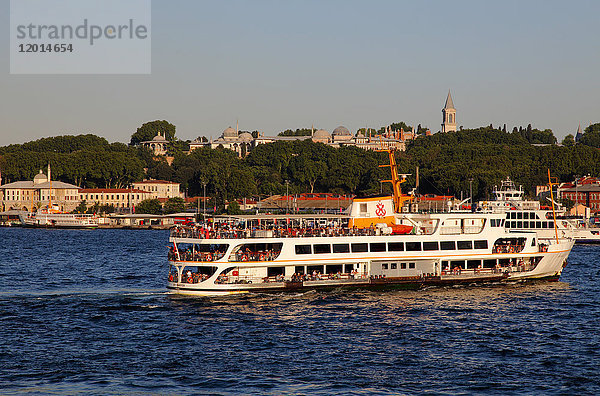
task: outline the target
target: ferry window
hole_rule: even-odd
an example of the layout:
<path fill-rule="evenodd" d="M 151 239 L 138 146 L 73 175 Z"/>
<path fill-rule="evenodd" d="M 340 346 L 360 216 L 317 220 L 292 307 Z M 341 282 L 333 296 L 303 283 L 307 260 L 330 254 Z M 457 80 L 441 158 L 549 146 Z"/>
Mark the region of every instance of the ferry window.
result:
<path fill-rule="evenodd" d="M 517 219 L 522 219 L 523 217 L 523 213 L 519 212 L 517 214 Z"/>
<path fill-rule="evenodd" d="M 391 267 L 392 270 L 397 269 L 397 263 L 391 263 L 390 267 Z"/>
<path fill-rule="evenodd" d="M 535 228 L 541 228 L 541 223 L 540 221 L 536 221 L 535 224 Z"/>
<path fill-rule="evenodd" d="M 362 213 L 366 213 L 367 211 L 367 204 L 365 203 L 361 203 L 360 206 L 360 212 Z"/>
<path fill-rule="evenodd" d="M 554 223 L 553 221 L 549 221 L 548 224 L 549 228 L 554 228 Z"/>
<path fill-rule="evenodd" d="M 267 267 L 267 275 L 268 277 L 272 277 L 282 275 L 286 274 L 285 273 L 285 267 Z"/>
<path fill-rule="evenodd" d="M 407 268 L 407 264 L 405 263 L 401 263 L 401 269 L 406 269 Z"/>
<path fill-rule="evenodd" d="M 517 227 L 515 228 L 523 228 L 522 225 L 523 222 L 521 221 L 517 221 Z"/>
<path fill-rule="evenodd" d="M 459 260 L 461 261 L 451 261 L 451 268 L 453 269 L 457 267 L 463 269 L 461 268 L 465 268 L 465 261 L 463 260 Z"/>
<path fill-rule="evenodd" d="M 481 260 L 467 260 L 467 269 L 471 269 L 478 268 L 481 264 Z"/>
<path fill-rule="evenodd" d="M 441 243 L 440 241 L 440 246 L 441 250 L 454 250 L 456 249 L 454 241 L 442 241 Z"/>
<path fill-rule="evenodd" d="M 296 254 L 311 254 L 312 252 L 311 245 L 297 245 L 296 244 L 295 249 Z"/>
<path fill-rule="evenodd" d="M 352 242 L 351 247 L 353 253 L 362 252 L 366 252 L 368 251 L 368 247 L 367 243 L 353 243 Z"/>
<path fill-rule="evenodd" d="M 402 242 L 389 242 L 388 245 L 388 251 L 404 251 L 404 243 Z"/>
<path fill-rule="evenodd" d="M 496 261 L 495 259 L 486 259 L 488 260 L 483 260 L 483 267 L 486 268 L 493 268 L 495 267 L 497 262 Z"/>
<path fill-rule="evenodd" d="M 438 242 L 423 242 L 423 250 L 426 251 L 430 251 L 439 250 Z"/>
<path fill-rule="evenodd" d="M 409 269 L 414 269 L 415 267 L 415 263 L 413 262 L 414 263 L 409 263 Z"/>
<path fill-rule="evenodd" d="M 382 269 L 385 270 L 389 269 L 388 268 L 388 264 L 387 263 L 383 263 L 382 265 Z"/>
<path fill-rule="evenodd" d="M 524 221 L 523 224 L 523 228 L 529 228 L 529 223 L 528 221 Z"/>
<path fill-rule="evenodd" d="M 472 245 L 472 241 L 458 241 L 457 244 L 458 249 L 461 250 L 468 250 L 473 248 Z"/>
<path fill-rule="evenodd" d="M 305 272 L 305 267 L 303 266 L 295 266 L 295 273 L 300 274 L 304 274 Z"/>
<path fill-rule="evenodd" d="M 381 252 L 386 251 L 386 244 L 384 243 L 371 243 L 370 246 L 370 251 L 373 252 Z"/>
<path fill-rule="evenodd" d="M 529 224 L 530 222 L 530 227 L 528 228 L 535 228 L 535 221 L 530 221 Z"/>
<path fill-rule="evenodd" d="M 406 250 L 409 251 L 421 251 L 421 242 L 406 242 Z"/>
<path fill-rule="evenodd" d="M 316 244 L 314 245 L 313 246 L 315 255 L 316 254 L 322 254 L 331 253 L 331 245 L 329 244 Z"/>
<path fill-rule="evenodd" d="M 349 253 L 350 251 L 350 249 L 349 244 L 333 244 L 333 253 Z"/>
<path fill-rule="evenodd" d="M 543 223 L 542 221 L 542 228 L 548 228 L 548 222 L 544 221 Z"/>
<path fill-rule="evenodd" d="M 486 240 L 478 240 L 474 241 L 474 248 L 477 249 L 487 249 L 488 247 L 488 241 Z"/>

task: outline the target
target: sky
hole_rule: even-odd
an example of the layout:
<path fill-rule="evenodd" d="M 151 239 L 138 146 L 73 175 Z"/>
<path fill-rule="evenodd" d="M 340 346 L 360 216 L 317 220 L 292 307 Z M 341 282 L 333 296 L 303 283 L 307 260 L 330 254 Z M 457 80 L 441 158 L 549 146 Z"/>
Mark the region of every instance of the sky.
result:
<path fill-rule="evenodd" d="M 315 126 L 330 131 L 342 124 L 353 132 L 362 127 L 377 128 L 398 121 L 429 127 L 434 133 L 440 130 L 441 110 L 450 89 L 457 112 L 457 124 L 469 129 L 487 125 L 528 126 L 552 130 L 559 139 L 576 132 L 577 126 L 600 122 L 600 51 L 598 27 L 600 1 L 506 0 L 502 1 L 300 0 L 232 0 L 210 1 L 184 0 L 152 0 L 152 54 L 151 75 L 10 75 L 9 0 L 0 0 L 0 23 L 5 27 L 0 49 L 5 55 L 0 65 L 0 146 L 53 136 L 92 133 L 111 141 L 128 142 L 132 133 L 145 122 L 165 119 L 175 125 L 178 139 L 192 140 L 199 136 L 218 137 L 227 126 L 274 135 L 283 130 Z"/>

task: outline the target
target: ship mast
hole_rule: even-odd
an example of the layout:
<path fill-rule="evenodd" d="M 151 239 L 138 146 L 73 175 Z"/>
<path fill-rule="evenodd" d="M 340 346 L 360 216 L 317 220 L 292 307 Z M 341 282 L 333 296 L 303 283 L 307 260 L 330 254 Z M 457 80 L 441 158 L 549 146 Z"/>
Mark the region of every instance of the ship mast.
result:
<path fill-rule="evenodd" d="M 551 177 L 550 174 L 550 169 L 548 169 L 548 179 L 549 183 L 548 184 L 550 189 L 552 208 L 553 216 L 553 220 L 555 232 L 556 241 L 558 244 L 558 233 L 556 221 L 556 216 L 554 200 L 553 195 L 553 186 L 558 186 L 558 181 L 556 177 L 557 182 L 553 182 Z"/>
<path fill-rule="evenodd" d="M 379 165 L 379 167 L 389 167 L 391 171 L 391 180 L 383 180 L 380 182 L 388 182 L 392 184 L 393 192 L 394 211 L 397 213 L 400 213 L 403 206 L 406 201 L 411 201 L 415 198 L 412 196 L 403 195 L 401 189 L 401 184 L 405 182 L 407 174 L 402 174 L 400 179 L 400 174 L 398 173 L 397 166 L 393 149 L 388 148 L 376 150 L 382 152 L 387 152 L 389 159 L 389 164 Z"/>

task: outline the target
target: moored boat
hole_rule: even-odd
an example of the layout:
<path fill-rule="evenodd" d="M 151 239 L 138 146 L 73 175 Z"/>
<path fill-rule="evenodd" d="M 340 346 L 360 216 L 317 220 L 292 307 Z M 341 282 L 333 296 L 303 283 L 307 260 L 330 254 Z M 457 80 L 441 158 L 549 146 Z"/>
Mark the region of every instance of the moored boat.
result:
<path fill-rule="evenodd" d="M 97 216 L 92 214 L 84 214 L 62 213 L 56 206 L 52 206 L 47 209 L 42 209 L 36 212 L 31 212 L 18 215 L 20 216 L 21 226 L 33 228 L 70 228 L 91 229 L 98 228 L 99 220 Z"/>

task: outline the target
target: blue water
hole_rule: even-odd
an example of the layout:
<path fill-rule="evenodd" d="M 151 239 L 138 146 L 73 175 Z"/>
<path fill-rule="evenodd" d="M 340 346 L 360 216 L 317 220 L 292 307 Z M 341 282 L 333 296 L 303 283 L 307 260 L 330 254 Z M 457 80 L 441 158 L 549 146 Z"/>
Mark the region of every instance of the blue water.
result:
<path fill-rule="evenodd" d="M 600 246 L 575 246 L 560 282 L 379 292 L 356 291 L 322 292 L 217 298 L 179 297 L 165 293 L 167 232 L 147 230 L 33 230 L 12 228 L 0 230 L 0 394 L 110 393 L 115 394 L 396 394 L 400 393 L 469 394 L 600 394 Z"/>

